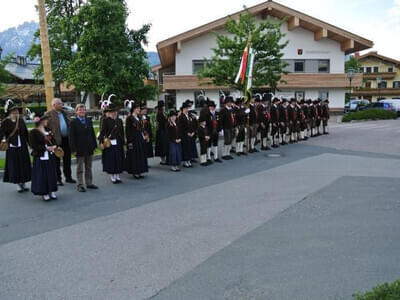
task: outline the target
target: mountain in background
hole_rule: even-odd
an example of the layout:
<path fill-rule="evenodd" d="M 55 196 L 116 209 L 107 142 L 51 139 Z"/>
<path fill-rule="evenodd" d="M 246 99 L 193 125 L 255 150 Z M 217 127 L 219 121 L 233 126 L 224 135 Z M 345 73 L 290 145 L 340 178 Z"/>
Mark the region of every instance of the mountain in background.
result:
<path fill-rule="evenodd" d="M 20 56 L 25 56 L 28 51 L 29 50 L 33 40 L 34 34 L 39 27 L 37 23 L 33 21 L 31 22 L 26 22 L 19 26 L 10 28 L 0 33 L 0 45 L 3 50 L 2 57 L 4 57 L 9 54 L 14 54 Z"/>
<path fill-rule="evenodd" d="M 37 22 L 32 21 L 30 22 L 26 22 L 19 26 L 10 28 L 4 31 L 0 32 L 0 46 L 3 50 L 2 55 L 3 58 L 9 54 L 13 54 L 19 56 L 26 56 L 26 54 L 30 48 L 32 42 L 34 37 L 34 33 L 38 30 L 39 26 Z M 147 52 L 149 62 L 150 66 L 159 65 L 160 63 L 159 57 L 157 52 Z"/>
<path fill-rule="evenodd" d="M 159 56 L 157 52 L 147 52 L 147 54 L 150 66 L 160 65 L 158 64 L 160 64 L 160 60 Z"/>

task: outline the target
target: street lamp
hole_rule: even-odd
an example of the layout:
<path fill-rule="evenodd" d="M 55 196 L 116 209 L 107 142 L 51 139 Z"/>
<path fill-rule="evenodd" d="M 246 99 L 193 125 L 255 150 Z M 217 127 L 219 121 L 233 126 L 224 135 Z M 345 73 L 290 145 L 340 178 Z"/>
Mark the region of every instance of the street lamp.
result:
<path fill-rule="evenodd" d="M 380 90 L 382 81 L 382 77 L 381 76 L 377 76 L 376 78 L 378 90 L 378 102 L 380 99 Z"/>
<path fill-rule="evenodd" d="M 351 69 L 348 69 L 346 74 L 350 84 L 350 96 L 349 98 L 351 101 L 350 97 L 351 99 L 352 89 L 352 81 L 355 75 L 355 70 L 353 68 L 349 68 Z"/>

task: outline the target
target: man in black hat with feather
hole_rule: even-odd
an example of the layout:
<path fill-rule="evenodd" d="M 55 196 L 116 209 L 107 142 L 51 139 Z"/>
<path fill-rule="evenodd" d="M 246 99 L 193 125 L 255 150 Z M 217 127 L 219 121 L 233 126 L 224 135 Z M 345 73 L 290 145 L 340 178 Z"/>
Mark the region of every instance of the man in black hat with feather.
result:
<path fill-rule="evenodd" d="M 232 104 L 233 106 L 233 99 L 231 96 L 227 96 L 224 101 L 224 107 L 220 111 L 220 127 L 223 131 L 224 139 L 224 146 L 223 150 L 222 159 L 227 160 L 233 159 L 234 158 L 230 155 L 230 151 L 232 147 L 232 142 L 234 138 L 234 118 Z"/>

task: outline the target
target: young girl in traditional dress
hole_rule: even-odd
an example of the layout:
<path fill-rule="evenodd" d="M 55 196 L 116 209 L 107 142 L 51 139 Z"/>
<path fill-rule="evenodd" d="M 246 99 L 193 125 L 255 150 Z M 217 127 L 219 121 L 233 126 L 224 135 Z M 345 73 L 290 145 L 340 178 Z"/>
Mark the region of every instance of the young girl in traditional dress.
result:
<path fill-rule="evenodd" d="M 57 190 L 57 176 L 55 156 L 54 153 L 57 147 L 51 133 L 46 129 L 48 120 L 48 117 L 42 115 L 34 118 L 36 128 L 30 131 L 29 136 L 30 143 L 32 150 L 32 156 L 34 157 L 32 173 L 32 179 L 31 190 L 33 194 L 41 196 L 44 201 L 56 200 L 57 198 L 55 193 Z"/>
<path fill-rule="evenodd" d="M 179 128 L 176 121 L 177 117 L 177 113 L 175 111 L 171 111 L 169 114 L 167 130 L 169 145 L 168 158 L 167 162 L 171 167 L 171 171 L 176 172 L 180 171 L 179 167 L 182 161 L 182 152 L 181 139 L 180 135 Z"/>

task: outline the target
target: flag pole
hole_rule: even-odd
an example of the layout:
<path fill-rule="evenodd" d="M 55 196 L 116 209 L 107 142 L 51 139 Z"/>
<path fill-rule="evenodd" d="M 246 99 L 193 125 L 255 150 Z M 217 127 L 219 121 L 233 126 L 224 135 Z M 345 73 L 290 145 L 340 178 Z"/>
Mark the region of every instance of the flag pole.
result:
<path fill-rule="evenodd" d="M 46 14 L 45 5 L 44 0 L 38 0 L 38 8 L 40 24 L 40 40 L 41 44 L 42 60 L 44 75 L 44 82 L 47 108 L 49 111 L 52 107 L 52 101 L 54 97 L 54 86 L 55 86 L 52 75 L 51 60 L 48 33 Z"/>
<path fill-rule="evenodd" d="M 244 102 L 247 107 L 249 106 L 250 99 L 247 95 L 247 89 L 248 77 L 247 70 L 246 70 L 244 82 Z M 251 33 L 249 33 L 247 46 L 248 50 L 248 57 L 250 56 L 251 44 L 251 40 L 252 36 Z M 249 95 L 250 97 L 252 96 L 250 95 Z"/>
<path fill-rule="evenodd" d="M 248 83 L 247 76 L 246 76 L 245 75 L 244 86 L 244 99 L 245 107 L 249 108 L 250 106 L 250 99 L 248 99 L 247 94 L 247 81 Z M 251 139 L 250 134 L 250 130 L 251 130 L 249 122 L 249 118 L 247 118 L 247 146 L 246 150 L 248 153 L 250 149 Z M 249 33 L 248 40 L 248 46 L 249 52 L 250 54 L 251 44 L 251 33 Z M 246 70 L 246 75 L 247 75 L 247 71 Z"/>

